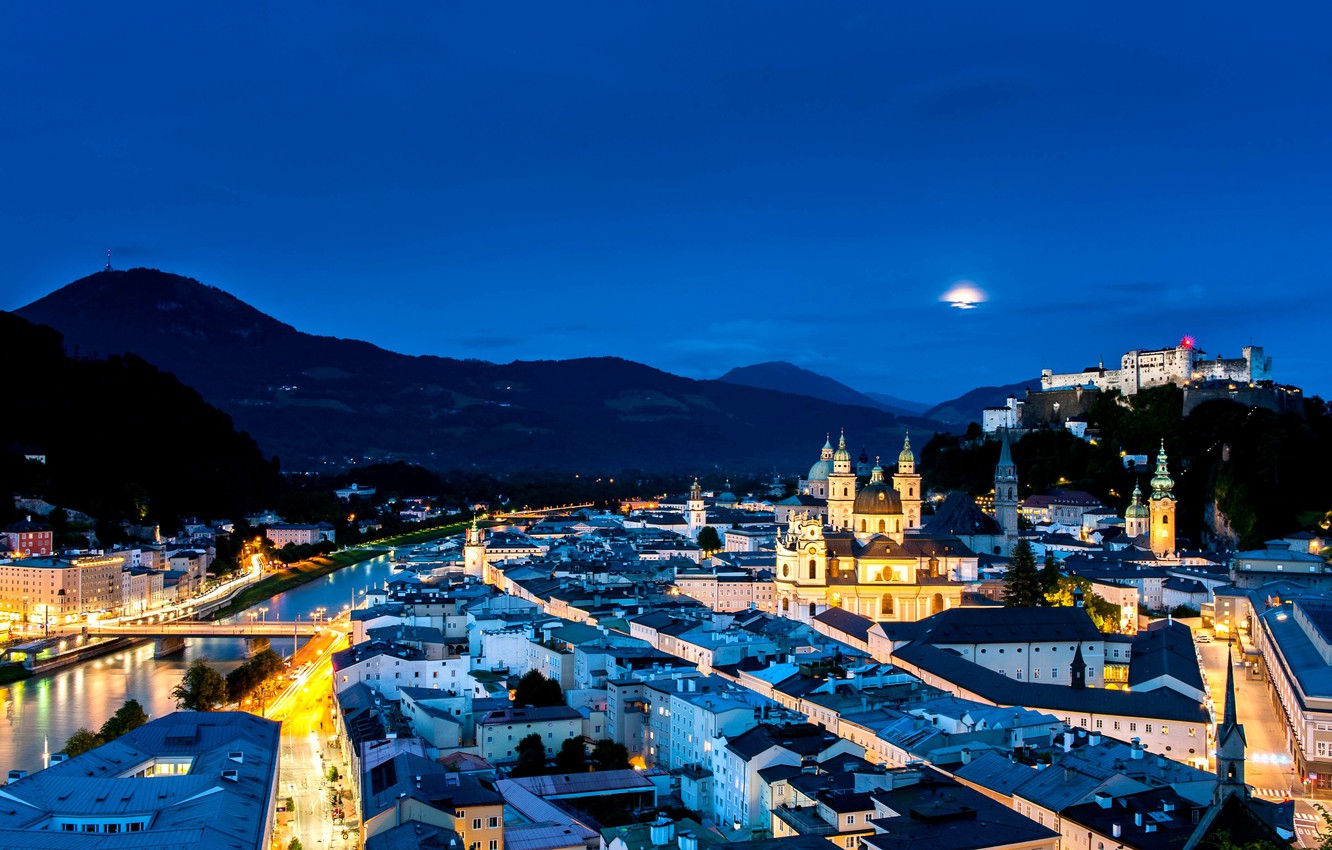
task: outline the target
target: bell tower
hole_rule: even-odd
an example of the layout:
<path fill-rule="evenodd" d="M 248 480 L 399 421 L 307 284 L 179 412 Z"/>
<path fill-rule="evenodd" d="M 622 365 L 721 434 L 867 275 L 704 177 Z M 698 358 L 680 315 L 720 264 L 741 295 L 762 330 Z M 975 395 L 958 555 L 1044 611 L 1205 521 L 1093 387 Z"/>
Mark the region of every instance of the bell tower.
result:
<path fill-rule="evenodd" d="M 690 491 L 688 503 L 688 528 L 690 537 L 696 540 L 700 531 L 707 525 L 707 515 L 700 485 L 696 476 Z"/>
<path fill-rule="evenodd" d="M 470 528 L 466 531 L 464 547 L 464 570 L 466 575 L 484 579 L 486 560 L 486 551 L 484 541 L 484 530 L 478 527 L 475 517 L 474 517 Z"/>
<path fill-rule="evenodd" d="M 1128 538 L 1133 539 L 1149 532 L 1150 520 L 1150 510 L 1142 501 L 1142 494 L 1139 486 L 1136 481 L 1130 504 L 1126 509 L 1125 516 L 1125 531 Z"/>
<path fill-rule="evenodd" d="M 995 470 L 994 487 L 994 512 L 995 518 L 1005 537 L 1005 552 L 1015 544 L 1019 537 L 1018 516 L 1018 492 L 1019 482 L 1016 468 L 1011 455 L 1008 430 L 1003 428 L 1001 438 L 1001 453 Z"/>
<path fill-rule="evenodd" d="M 1152 552 L 1160 559 L 1176 551 L 1176 498 L 1173 493 L 1173 480 L 1169 475 L 1167 458 L 1163 439 L 1157 459 L 1156 473 L 1151 480 L 1152 492 L 1149 505 Z"/>
<path fill-rule="evenodd" d="M 843 432 L 839 440 L 838 447 L 833 456 L 833 469 L 828 478 L 828 524 L 835 529 L 848 529 L 852 528 L 854 502 L 856 495 L 856 477 L 851 464 L 851 459 Z"/>
<path fill-rule="evenodd" d="M 904 438 L 904 444 L 898 459 L 897 469 L 893 477 L 893 488 L 898 492 L 903 512 L 903 530 L 909 530 L 921 528 L 922 501 L 921 484 L 921 476 L 916 473 L 914 456 L 907 432 Z"/>
<path fill-rule="evenodd" d="M 1215 801 L 1219 803 L 1229 796 L 1236 795 L 1248 797 L 1248 789 L 1244 777 L 1246 738 L 1242 725 L 1237 722 L 1235 698 L 1233 657 L 1227 652 L 1227 675 L 1223 719 L 1217 730 L 1216 737 L 1217 744 L 1216 757 L 1218 782 L 1215 789 Z"/>

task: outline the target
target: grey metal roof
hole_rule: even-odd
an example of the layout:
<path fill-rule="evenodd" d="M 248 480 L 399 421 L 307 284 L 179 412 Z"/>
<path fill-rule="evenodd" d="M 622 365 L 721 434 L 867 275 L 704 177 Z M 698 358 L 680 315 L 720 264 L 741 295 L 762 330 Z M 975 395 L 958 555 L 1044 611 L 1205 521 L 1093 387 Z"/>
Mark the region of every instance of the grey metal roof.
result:
<path fill-rule="evenodd" d="M 107 744 L 6 786 L 1 794 L 10 807 L 0 803 L 0 847 L 103 848 L 172 847 L 178 850 L 209 850 L 213 848 L 262 848 L 266 839 L 267 813 L 275 794 L 280 724 L 240 712 L 177 712 L 152 721 Z M 107 834 L 50 832 L 50 818 L 59 816 L 115 818 L 142 814 L 151 819 L 143 832 Z M 188 774 L 135 778 L 134 774 L 160 758 L 191 758 Z"/>

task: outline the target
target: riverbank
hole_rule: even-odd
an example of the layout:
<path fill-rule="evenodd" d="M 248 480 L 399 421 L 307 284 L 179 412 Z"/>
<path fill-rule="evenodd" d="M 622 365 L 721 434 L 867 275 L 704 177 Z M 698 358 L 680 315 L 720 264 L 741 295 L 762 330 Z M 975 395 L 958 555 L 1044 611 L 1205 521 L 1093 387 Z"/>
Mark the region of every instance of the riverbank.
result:
<path fill-rule="evenodd" d="M 227 605 L 210 614 L 211 619 L 216 620 L 232 616 L 282 593 L 339 570 L 378 556 L 395 547 L 422 543 L 457 534 L 468 526 L 466 520 L 448 525 L 412 532 L 360 545 L 354 548 L 317 557 L 291 565 L 263 579 L 240 594 Z"/>

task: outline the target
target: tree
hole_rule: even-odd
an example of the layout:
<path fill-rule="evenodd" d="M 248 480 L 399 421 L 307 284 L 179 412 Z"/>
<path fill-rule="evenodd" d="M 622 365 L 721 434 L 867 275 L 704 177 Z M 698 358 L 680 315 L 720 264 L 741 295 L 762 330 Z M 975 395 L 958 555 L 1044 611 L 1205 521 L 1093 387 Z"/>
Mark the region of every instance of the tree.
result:
<path fill-rule="evenodd" d="M 1047 550 L 1042 571 L 1040 575 L 1042 604 L 1046 602 L 1045 597 L 1058 589 L 1061 574 L 1059 565 L 1052 550 Z"/>
<path fill-rule="evenodd" d="M 328 781 L 331 783 L 336 783 L 339 779 L 339 772 L 336 765 L 332 765 L 329 769 L 327 776 Z"/>
<path fill-rule="evenodd" d="M 288 845 L 287 850 L 303 850 L 303 846 L 299 838 L 293 837 L 290 841 Z"/>
<path fill-rule="evenodd" d="M 697 540 L 698 545 L 702 549 L 705 556 L 720 551 L 723 547 L 720 537 L 716 529 L 711 526 L 704 526 L 699 532 Z"/>
<path fill-rule="evenodd" d="M 517 777 L 543 775 L 546 771 L 546 752 L 541 738 L 539 734 L 534 733 L 525 737 L 519 741 L 516 749 L 517 753 L 517 762 L 515 766 L 510 772 L 510 776 Z"/>
<path fill-rule="evenodd" d="M 103 725 L 98 736 L 104 741 L 110 741 L 145 724 L 148 720 L 148 716 L 139 702 L 133 699 L 129 699 Z"/>
<path fill-rule="evenodd" d="M 1069 607 L 1075 605 L 1074 588 L 1082 589 L 1083 606 L 1097 629 L 1107 633 L 1118 631 L 1122 614 L 1120 607 L 1104 599 L 1092 591 L 1093 584 L 1087 579 L 1076 576 L 1061 576 L 1057 589 L 1046 595 L 1046 603 L 1055 607 Z"/>
<path fill-rule="evenodd" d="M 262 686 L 276 676 L 286 672 L 286 664 L 274 650 L 268 649 L 252 657 L 226 676 L 227 689 L 231 699 L 238 702 L 242 701 L 254 691 Z"/>
<path fill-rule="evenodd" d="M 78 756 L 102 745 L 105 741 L 89 730 L 81 727 L 66 741 L 63 751 L 70 757 Z"/>
<path fill-rule="evenodd" d="M 593 749 L 592 758 L 598 770 L 621 770 L 630 768 L 628 753 L 626 746 L 608 739 L 603 739 L 596 742 Z"/>
<path fill-rule="evenodd" d="M 173 688 L 171 694 L 176 700 L 178 709 L 210 711 L 227 701 L 227 684 L 222 675 L 208 665 L 205 659 L 197 659 L 187 669 L 180 683 Z"/>
<path fill-rule="evenodd" d="M 580 735 L 566 739 L 557 753 L 555 759 L 555 767 L 557 772 L 567 773 L 586 772 L 588 767 L 586 763 L 587 758 L 585 745 Z"/>
<path fill-rule="evenodd" d="M 1041 592 L 1041 578 L 1037 570 L 1034 553 L 1029 543 L 1021 539 L 1011 550 L 1006 580 L 1005 605 L 1012 607 L 1031 607 L 1039 605 L 1044 601 Z"/>
<path fill-rule="evenodd" d="M 521 678 L 515 691 L 514 705 L 537 707 L 560 706 L 565 705 L 563 691 L 558 682 L 547 678 L 540 671 L 532 670 L 527 673 Z"/>

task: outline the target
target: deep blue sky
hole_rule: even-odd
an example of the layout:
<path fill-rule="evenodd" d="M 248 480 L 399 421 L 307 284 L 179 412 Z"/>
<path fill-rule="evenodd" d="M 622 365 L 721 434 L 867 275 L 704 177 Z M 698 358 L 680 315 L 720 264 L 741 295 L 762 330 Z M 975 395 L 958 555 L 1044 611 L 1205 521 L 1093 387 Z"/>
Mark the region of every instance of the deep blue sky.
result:
<path fill-rule="evenodd" d="M 934 402 L 971 388 L 1114 359 L 1127 348 L 1165 346 L 1188 332 L 1209 352 L 1234 356 L 1249 339 L 1268 348 L 1279 378 L 1324 394 L 1332 185 L 1332 7 L 1240 4 L 762 3 L 605 4 L 287 3 L 263 4 L 130 3 L 6 4 L 0 15 L 0 227 L 0 307 L 15 308 L 99 267 L 108 246 L 118 267 L 149 265 L 209 282 L 306 331 L 367 339 L 398 351 L 501 360 L 615 354 L 699 378 L 758 361 L 785 358 L 863 389 Z M 990 297 L 978 310 L 951 310 L 937 299 L 957 279 L 974 280 Z"/>

